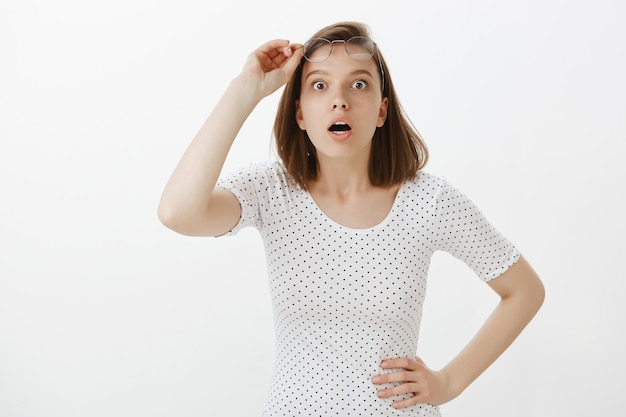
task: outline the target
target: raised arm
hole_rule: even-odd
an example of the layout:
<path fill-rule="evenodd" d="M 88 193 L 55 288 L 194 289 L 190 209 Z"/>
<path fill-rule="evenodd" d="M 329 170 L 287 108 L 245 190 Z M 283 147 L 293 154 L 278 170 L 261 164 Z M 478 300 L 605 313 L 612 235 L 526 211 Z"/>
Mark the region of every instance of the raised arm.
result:
<path fill-rule="evenodd" d="M 286 40 L 274 40 L 266 43 L 250 54 L 241 73 L 233 79 L 221 98 L 188 147 L 174 170 L 162 194 L 158 209 L 158 217 L 165 226 L 181 234 L 197 236 L 217 236 L 230 230 L 237 222 L 242 212 L 237 200 L 231 193 L 216 186 L 217 181 L 228 153 L 235 138 L 246 119 L 261 100 L 275 91 L 287 82 L 299 64 L 302 56 L 302 49 L 300 45 L 292 45 Z"/>

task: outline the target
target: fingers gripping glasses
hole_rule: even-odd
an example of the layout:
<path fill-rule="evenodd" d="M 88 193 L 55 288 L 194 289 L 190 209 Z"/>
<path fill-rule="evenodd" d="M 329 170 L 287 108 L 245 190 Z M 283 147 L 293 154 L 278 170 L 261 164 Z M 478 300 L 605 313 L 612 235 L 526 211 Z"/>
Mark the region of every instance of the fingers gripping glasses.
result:
<path fill-rule="evenodd" d="M 354 60 L 362 62 L 367 61 L 373 57 L 376 51 L 376 44 L 369 38 L 361 36 L 357 36 L 346 40 L 330 40 L 323 38 L 312 38 L 303 45 L 304 49 L 304 57 L 307 61 L 315 63 L 323 62 L 331 56 L 333 49 L 335 43 L 343 43 L 347 55 Z M 379 56 L 376 60 L 379 66 L 381 78 L 382 91 L 384 92 L 384 71 Z"/>
<path fill-rule="evenodd" d="M 335 43 L 344 43 L 345 50 L 349 57 L 357 61 L 366 61 L 373 57 L 375 50 L 375 43 L 369 38 L 357 36 L 346 40 L 330 40 L 323 38 L 314 38 L 308 41 L 304 45 L 304 58 L 311 62 L 323 62 L 332 54 L 333 48 Z"/>

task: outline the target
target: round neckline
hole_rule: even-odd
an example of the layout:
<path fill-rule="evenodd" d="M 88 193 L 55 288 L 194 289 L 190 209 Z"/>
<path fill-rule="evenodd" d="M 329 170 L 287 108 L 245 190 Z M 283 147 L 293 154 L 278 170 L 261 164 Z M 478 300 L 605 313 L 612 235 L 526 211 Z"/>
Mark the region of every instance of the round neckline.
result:
<path fill-rule="evenodd" d="M 302 191 L 306 196 L 306 197 L 313 206 L 318 216 L 322 217 L 327 222 L 337 228 L 356 234 L 364 234 L 379 230 L 388 223 L 395 212 L 401 196 L 404 192 L 406 184 L 406 181 L 399 185 L 392 205 L 390 209 L 383 219 L 378 223 L 372 226 L 365 228 L 355 228 L 344 225 L 331 218 L 321 209 L 309 191 L 303 188 Z"/>

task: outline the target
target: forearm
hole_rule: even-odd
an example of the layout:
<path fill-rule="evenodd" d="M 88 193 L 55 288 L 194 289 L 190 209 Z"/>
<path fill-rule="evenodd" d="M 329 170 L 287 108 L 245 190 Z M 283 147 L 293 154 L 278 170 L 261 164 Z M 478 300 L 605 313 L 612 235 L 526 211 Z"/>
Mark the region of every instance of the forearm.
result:
<path fill-rule="evenodd" d="M 259 101 L 251 92 L 245 77 L 239 76 L 232 81 L 216 106 L 199 130 L 186 150 L 172 174 L 163 192 L 159 206 L 160 217 L 171 218 L 194 218 L 200 212 L 206 209 L 229 151 L 235 138 L 245 121 Z"/>
<path fill-rule="evenodd" d="M 441 370 L 447 377 L 452 396 L 456 397 L 493 363 L 511 344 L 535 315 L 539 309 L 544 299 L 544 289 L 542 283 L 529 265 L 522 257 L 514 267 L 508 282 L 517 281 L 514 291 L 508 292 L 509 288 L 494 283 L 498 280 L 507 278 L 497 278 L 491 286 L 502 295 L 500 302 L 474 337 L 456 357 Z"/>
<path fill-rule="evenodd" d="M 509 299 L 504 299 L 499 304 L 479 331 L 463 350 L 442 370 L 448 377 L 453 397 L 457 396 L 462 392 L 498 358 L 511 344 L 520 333 L 536 312 L 536 309 L 531 309 L 523 305 L 523 300 Z"/>

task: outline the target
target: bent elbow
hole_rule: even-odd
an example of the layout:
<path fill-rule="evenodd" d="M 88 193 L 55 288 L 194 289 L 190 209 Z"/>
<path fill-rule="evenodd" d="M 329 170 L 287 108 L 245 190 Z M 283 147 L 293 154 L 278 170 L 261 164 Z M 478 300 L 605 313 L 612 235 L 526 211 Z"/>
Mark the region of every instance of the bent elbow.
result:
<path fill-rule="evenodd" d="M 537 284 L 537 288 L 535 290 L 535 297 L 534 297 L 537 308 L 538 311 L 542 306 L 545 300 L 546 294 L 545 286 L 544 285 L 541 280 L 538 280 Z"/>
<path fill-rule="evenodd" d="M 545 300 L 545 293 L 546 293 L 544 285 L 537 275 L 531 280 L 523 294 L 521 294 L 523 302 L 530 313 L 534 316 L 541 308 Z"/>
<path fill-rule="evenodd" d="M 179 204 L 161 200 L 157 209 L 157 216 L 159 220 L 166 228 L 183 235 L 188 235 L 189 221 L 192 217 L 187 209 Z"/>
<path fill-rule="evenodd" d="M 164 204 L 160 204 L 157 209 L 157 216 L 160 222 L 167 228 L 179 234 L 186 236 L 199 237 L 217 236 L 226 232 L 220 229 L 216 230 L 212 226 L 212 222 L 207 220 L 210 216 L 205 216 L 190 210 L 185 210 L 179 207 Z"/>
<path fill-rule="evenodd" d="M 157 209 L 157 216 L 159 220 L 163 225 L 169 229 L 176 231 L 176 227 L 178 223 L 177 218 L 174 210 L 170 206 L 160 203 Z"/>

